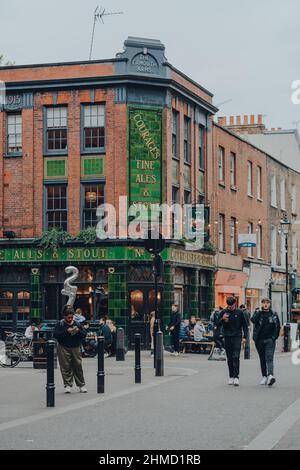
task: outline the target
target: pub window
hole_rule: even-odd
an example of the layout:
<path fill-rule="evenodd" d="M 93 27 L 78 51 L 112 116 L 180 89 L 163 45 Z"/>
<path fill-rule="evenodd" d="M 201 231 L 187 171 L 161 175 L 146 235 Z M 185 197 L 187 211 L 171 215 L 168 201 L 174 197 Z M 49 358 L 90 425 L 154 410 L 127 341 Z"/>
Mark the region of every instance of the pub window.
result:
<path fill-rule="evenodd" d="M 20 154 L 22 151 L 22 116 L 19 112 L 18 114 L 8 114 L 7 117 L 7 154 Z"/>
<path fill-rule="evenodd" d="M 54 153 L 55 152 L 63 152 L 67 151 L 67 118 L 68 116 L 67 107 L 50 107 L 46 109 L 46 151 Z"/>
<path fill-rule="evenodd" d="M 83 149 L 88 151 L 93 150 L 104 150 L 105 146 L 105 105 L 83 105 Z"/>
<path fill-rule="evenodd" d="M 184 120 L 184 160 L 186 163 L 190 163 L 191 159 L 190 152 L 190 119 L 187 117 L 185 117 Z"/>
<path fill-rule="evenodd" d="M 218 227 L 219 225 L 219 251 L 221 252 L 225 252 L 225 218 L 224 214 L 219 214 Z"/>
<path fill-rule="evenodd" d="M 230 221 L 230 250 L 231 254 L 237 254 L 237 222 L 236 218 L 231 218 Z"/>
<path fill-rule="evenodd" d="M 221 184 L 225 184 L 225 149 L 221 146 L 219 146 L 218 151 L 218 175 L 219 183 Z"/>
<path fill-rule="evenodd" d="M 237 187 L 236 186 L 236 154 L 232 152 L 231 151 L 230 158 L 230 182 L 231 188 Z"/>
<path fill-rule="evenodd" d="M 105 183 L 99 184 L 88 184 L 84 185 L 84 191 L 83 214 L 83 228 L 86 228 L 96 226 L 98 221 L 97 220 L 96 212 L 98 207 L 104 203 L 105 191 Z"/>
<path fill-rule="evenodd" d="M 61 228 L 67 232 L 67 185 L 56 185 L 50 186 L 46 186 L 46 229 L 50 230 L 53 228 Z"/>

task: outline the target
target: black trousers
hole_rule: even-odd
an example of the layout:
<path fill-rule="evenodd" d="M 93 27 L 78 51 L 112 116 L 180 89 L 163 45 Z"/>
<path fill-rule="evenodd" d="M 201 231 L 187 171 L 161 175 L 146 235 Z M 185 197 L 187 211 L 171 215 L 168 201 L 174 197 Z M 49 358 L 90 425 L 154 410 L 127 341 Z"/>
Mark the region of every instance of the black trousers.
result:
<path fill-rule="evenodd" d="M 256 348 L 258 352 L 259 355 L 262 375 L 264 377 L 275 374 L 274 373 L 274 358 L 275 348 L 276 342 L 274 341 L 270 338 L 271 339 L 259 340 L 256 343 Z"/>
<path fill-rule="evenodd" d="M 179 328 L 175 328 L 175 329 L 171 331 L 172 344 L 173 346 L 174 352 L 178 352 L 178 354 L 180 350 L 179 335 Z"/>
<path fill-rule="evenodd" d="M 230 378 L 239 378 L 240 368 L 240 357 L 242 336 L 225 336 L 225 347 Z"/>

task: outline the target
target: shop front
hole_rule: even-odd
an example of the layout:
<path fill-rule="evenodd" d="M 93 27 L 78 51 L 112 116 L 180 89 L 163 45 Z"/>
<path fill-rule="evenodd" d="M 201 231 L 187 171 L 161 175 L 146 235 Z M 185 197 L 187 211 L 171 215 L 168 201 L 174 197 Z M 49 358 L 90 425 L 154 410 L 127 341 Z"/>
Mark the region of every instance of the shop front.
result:
<path fill-rule="evenodd" d="M 216 273 L 215 282 L 215 308 L 221 308 L 219 307 L 226 308 L 226 301 L 228 297 L 236 297 L 238 306 L 239 305 L 245 302 L 245 287 L 248 277 L 246 273 L 235 271 L 226 271 L 220 270 Z"/>
<path fill-rule="evenodd" d="M 258 264 L 254 263 L 249 263 L 244 267 L 244 271 L 248 277 L 245 288 L 245 302 L 248 310 L 252 313 L 254 312 L 256 308 L 260 308 L 262 298 L 271 296 L 270 295 L 271 273 L 271 269 L 269 265 Z"/>
<path fill-rule="evenodd" d="M 71 245 L 54 251 L 48 250 L 44 251 L 32 246 L 0 247 L 0 325 L 2 329 L 23 331 L 30 320 L 45 323 L 51 328 L 59 318 L 66 299 L 62 296 L 61 291 L 66 278 L 65 267 L 72 265 L 79 269 L 79 277 L 76 282 L 78 289 L 74 307 L 82 310 L 84 316 L 93 324 L 97 323 L 101 315 L 107 315 L 120 327 L 124 328 L 128 347 L 133 347 L 135 333 L 141 333 L 143 346 L 146 350 L 150 345 L 149 316 L 155 305 L 155 298 L 151 256 L 142 246 L 112 245 L 103 246 L 100 242 L 98 246 L 88 248 Z M 164 272 L 159 282 L 158 303 L 160 319 L 165 327 L 169 322 L 172 303 L 177 302 L 183 315 L 187 317 L 192 314 L 205 318 L 209 318 L 214 298 L 214 256 L 202 253 L 186 251 L 170 244 L 162 254 L 164 262 Z M 166 336 L 166 344 L 170 340 Z"/>

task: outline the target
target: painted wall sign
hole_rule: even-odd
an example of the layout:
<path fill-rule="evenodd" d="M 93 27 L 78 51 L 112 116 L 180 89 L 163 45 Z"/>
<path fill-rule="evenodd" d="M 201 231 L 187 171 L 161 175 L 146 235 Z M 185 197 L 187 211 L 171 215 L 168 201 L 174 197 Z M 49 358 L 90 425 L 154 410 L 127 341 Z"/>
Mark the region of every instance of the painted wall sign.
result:
<path fill-rule="evenodd" d="M 153 210 L 162 203 L 162 110 L 131 108 L 129 110 L 129 205 L 135 205 L 143 211 L 147 211 L 149 207 Z"/>
<path fill-rule="evenodd" d="M 158 64 L 155 58 L 151 55 L 147 53 L 146 54 L 142 53 L 138 53 L 132 60 L 132 65 L 137 73 L 158 74 L 158 68 L 159 70 Z"/>

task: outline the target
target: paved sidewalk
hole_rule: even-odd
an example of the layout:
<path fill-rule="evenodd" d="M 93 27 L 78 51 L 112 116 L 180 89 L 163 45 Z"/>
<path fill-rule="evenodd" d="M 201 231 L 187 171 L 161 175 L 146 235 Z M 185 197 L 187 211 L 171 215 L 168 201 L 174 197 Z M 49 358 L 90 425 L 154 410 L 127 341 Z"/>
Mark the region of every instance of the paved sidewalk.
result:
<path fill-rule="evenodd" d="M 75 392 L 70 395 L 64 395 L 59 371 L 56 372 L 56 409 L 45 408 L 45 372 L 24 368 L 10 370 L 0 369 L 1 392 L 0 419 L 0 449 L 66 449 L 76 447 L 84 449 L 247 449 L 256 438 L 264 446 L 268 445 L 264 432 L 271 424 L 277 437 L 273 447 L 286 445 L 276 421 L 278 417 L 295 434 L 294 428 L 298 425 L 297 414 L 293 404 L 300 398 L 300 368 L 292 364 L 290 355 L 277 354 L 275 363 L 278 385 L 272 389 L 259 386 L 260 374 L 257 354 L 253 352 L 251 361 L 241 360 L 241 387 L 234 388 L 227 386 L 227 363 L 207 361 L 207 355 L 189 354 L 171 358 L 167 353 L 165 360 L 165 377 L 154 377 L 153 362 L 148 353 L 143 353 L 142 360 L 143 385 L 134 385 L 134 358 L 132 354 L 127 355 L 125 363 L 117 363 L 114 358 L 106 359 L 106 393 L 102 396 L 96 394 L 96 359 L 84 359 L 84 367 L 89 394 L 85 395 Z M 297 445 L 296 440 L 291 445 Z"/>

